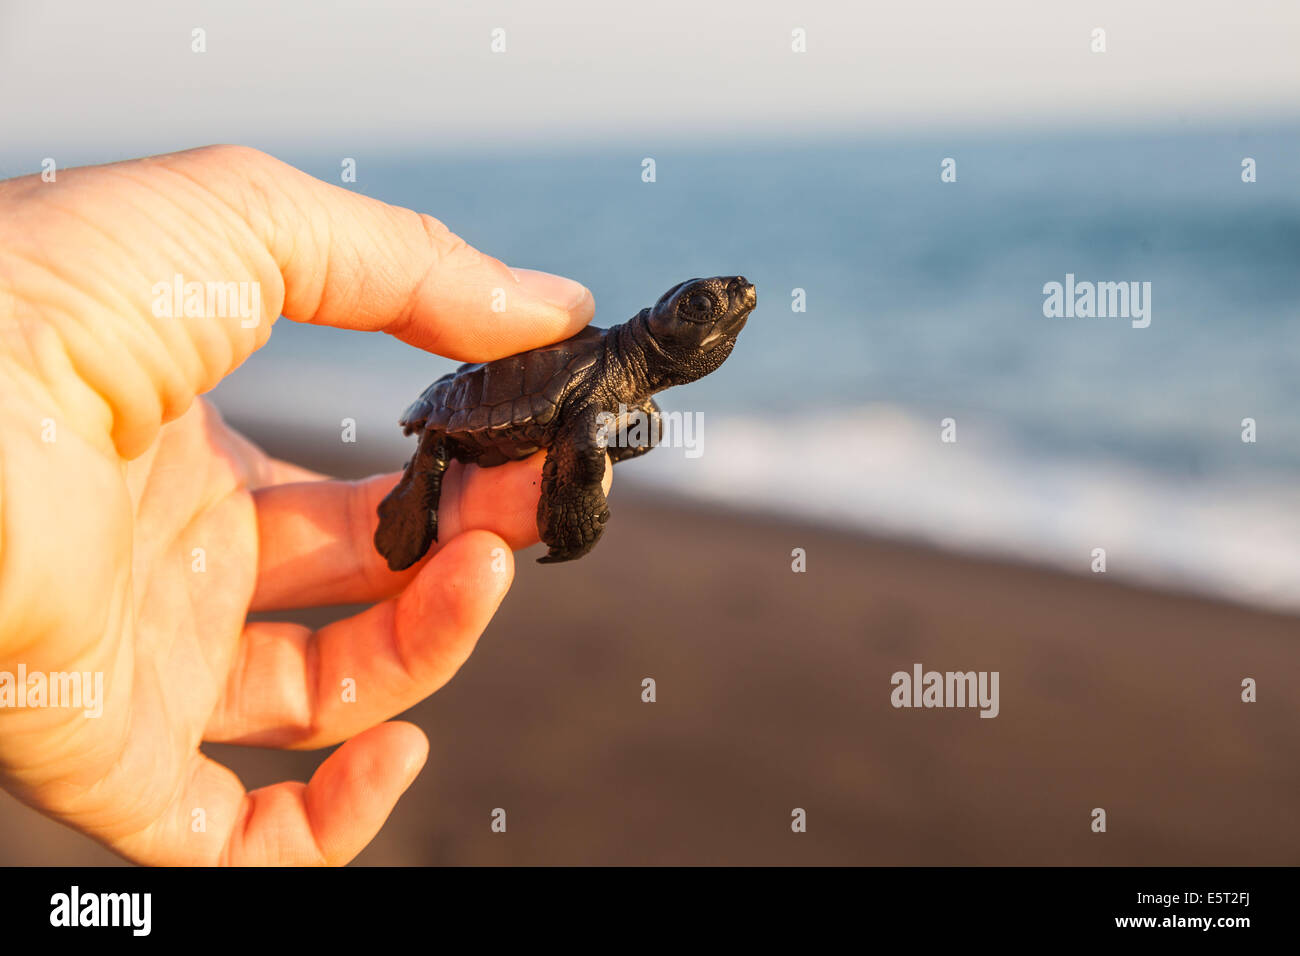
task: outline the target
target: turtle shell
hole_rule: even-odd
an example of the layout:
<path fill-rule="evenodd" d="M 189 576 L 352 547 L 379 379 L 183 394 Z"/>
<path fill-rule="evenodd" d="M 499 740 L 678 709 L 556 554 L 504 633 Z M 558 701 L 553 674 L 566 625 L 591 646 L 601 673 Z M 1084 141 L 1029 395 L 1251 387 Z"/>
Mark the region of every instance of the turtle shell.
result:
<path fill-rule="evenodd" d="M 605 330 L 587 327 L 570 339 L 490 362 L 465 364 L 434 382 L 404 411 L 399 422 L 407 435 L 424 430 L 437 430 L 453 435 L 471 435 L 490 439 L 492 431 L 504 434 L 519 427 L 544 426 L 551 422 L 571 386 L 599 357 Z"/>

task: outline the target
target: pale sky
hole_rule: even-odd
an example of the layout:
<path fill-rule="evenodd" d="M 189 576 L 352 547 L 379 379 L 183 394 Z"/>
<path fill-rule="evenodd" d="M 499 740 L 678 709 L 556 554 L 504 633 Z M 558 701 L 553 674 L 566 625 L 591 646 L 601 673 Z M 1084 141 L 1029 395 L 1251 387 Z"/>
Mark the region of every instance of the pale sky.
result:
<path fill-rule="evenodd" d="M 66 150 L 133 155 L 220 141 L 241 142 L 269 149 L 322 145 L 470 147 L 500 143 L 567 145 L 592 141 L 773 135 L 794 141 L 813 135 L 959 127 L 1141 123 L 1173 125 L 1185 120 L 1300 115 L 1300 3 L 1295 0 L 1124 0 L 1118 3 L 1065 0 L 830 2 L 667 0 L 623 4 L 611 0 L 412 2 L 273 2 L 269 0 L 137 0 L 133 2 L 0 0 L 0 157 L 35 169 L 41 157 Z M 791 52 L 791 30 L 807 30 L 807 53 Z M 1106 29 L 1107 53 L 1089 50 L 1094 27 Z M 207 52 L 191 52 L 191 30 L 205 29 Z M 491 53 L 492 29 L 505 29 L 506 53 Z"/>

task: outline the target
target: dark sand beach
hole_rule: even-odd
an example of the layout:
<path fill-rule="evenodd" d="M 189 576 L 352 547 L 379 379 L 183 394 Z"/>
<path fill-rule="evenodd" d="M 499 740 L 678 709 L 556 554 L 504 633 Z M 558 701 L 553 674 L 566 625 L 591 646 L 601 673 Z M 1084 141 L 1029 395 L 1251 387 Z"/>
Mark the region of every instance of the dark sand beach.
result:
<path fill-rule="evenodd" d="M 1300 864 L 1300 660 L 1297 619 L 1217 602 L 1124 586 L 1103 575 L 1076 576 L 668 499 L 622 481 L 613 490 L 609 531 L 594 555 L 574 564 L 541 567 L 522 554 L 514 587 L 465 668 L 447 687 L 406 714 L 432 741 L 428 765 L 358 864 Z M 918 662 L 933 670 L 998 670 L 1001 714 L 982 720 L 974 709 L 894 709 L 889 676 Z M 0 798 L 0 864 L 116 863 L 110 853 L 6 798 Z M 310 775 L 325 754 L 205 747 L 236 770 L 249 787 Z M 334 608 L 288 618 L 323 622 L 356 609 Z M 1244 676 L 1260 682 L 1257 704 L 1239 699 Z M 792 573 L 790 553 L 796 546 L 807 551 L 807 573 Z M 1092 833 L 1090 813 L 1097 806 L 1107 811 L 1107 833 Z M 509 832 L 491 833 L 490 814 L 505 807 Z M 807 810 L 807 833 L 791 833 L 792 808 Z M 306 465 L 331 467 L 288 448 L 271 448 Z M 640 700 L 645 677 L 657 681 L 657 702 Z"/>

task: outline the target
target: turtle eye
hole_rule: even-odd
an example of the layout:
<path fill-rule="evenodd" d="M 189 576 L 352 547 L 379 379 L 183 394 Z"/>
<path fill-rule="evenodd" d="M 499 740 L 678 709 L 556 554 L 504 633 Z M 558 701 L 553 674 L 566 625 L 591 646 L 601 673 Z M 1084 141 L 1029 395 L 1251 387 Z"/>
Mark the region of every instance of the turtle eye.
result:
<path fill-rule="evenodd" d="M 687 311 L 697 314 L 707 314 L 712 312 L 714 308 L 714 302 L 711 296 L 702 292 L 698 292 L 691 295 L 686 302 Z"/>

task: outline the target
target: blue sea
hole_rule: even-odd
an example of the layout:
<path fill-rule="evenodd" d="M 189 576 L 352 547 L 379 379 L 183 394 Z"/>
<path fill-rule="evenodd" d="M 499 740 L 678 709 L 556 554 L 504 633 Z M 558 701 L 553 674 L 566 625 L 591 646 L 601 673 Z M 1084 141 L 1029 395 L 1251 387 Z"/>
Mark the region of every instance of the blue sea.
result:
<path fill-rule="evenodd" d="M 711 378 L 661 395 L 663 408 L 704 415 L 702 455 L 668 447 L 619 468 L 619 482 L 638 482 L 732 505 L 752 506 L 980 553 L 1015 557 L 1091 573 L 1096 548 L 1106 549 L 1106 574 L 1296 611 L 1300 603 L 1300 126 L 1199 128 L 1183 123 L 1161 131 L 1046 130 L 972 136 L 735 142 L 724 147 L 703 137 L 604 148 L 356 153 L 359 192 L 436 215 L 468 241 L 511 264 L 573 275 L 594 290 L 598 325 L 620 323 L 687 276 L 743 273 L 758 286 L 759 306 L 728 363 Z M 405 458 L 396 416 L 428 382 L 455 365 L 378 336 L 298 326 L 281 320 L 269 344 L 213 394 L 232 419 L 269 418 L 337 442 L 342 418 L 356 419 L 360 445 Z M 1150 326 L 1135 329 L 1128 318 L 1047 318 L 1044 285 L 1074 282 L 1150 282 Z M 339 152 L 280 156 L 324 179 L 339 181 Z M 943 159 L 955 159 L 956 182 L 941 182 Z M 1255 160 L 1257 182 L 1241 181 L 1245 157 Z M 645 157 L 655 159 L 655 182 L 641 180 Z M 940 441 L 944 419 L 955 422 L 955 442 Z M 1244 419 L 1254 419 L 1255 442 L 1242 441 Z M 807 311 L 792 310 L 796 289 L 804 290 Z"/>

